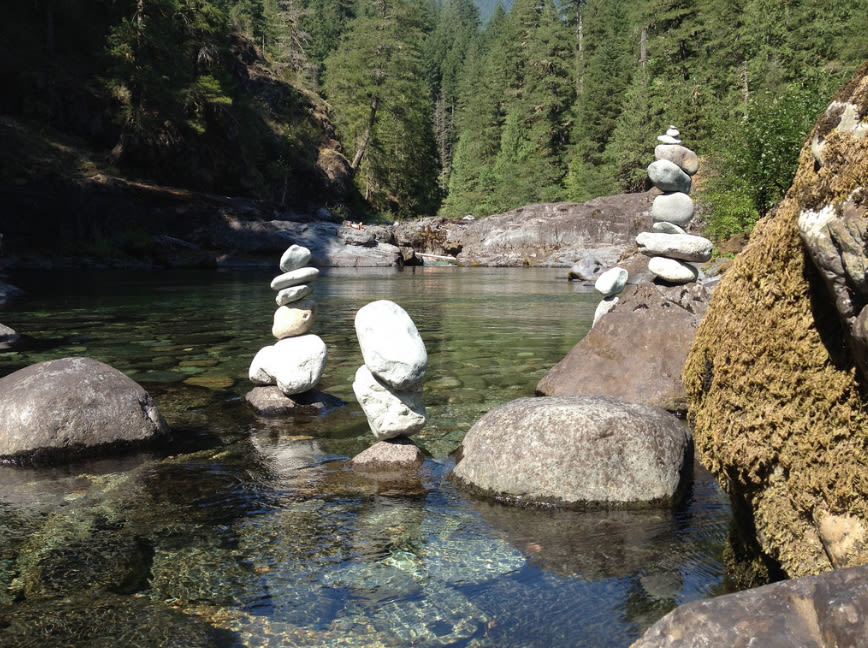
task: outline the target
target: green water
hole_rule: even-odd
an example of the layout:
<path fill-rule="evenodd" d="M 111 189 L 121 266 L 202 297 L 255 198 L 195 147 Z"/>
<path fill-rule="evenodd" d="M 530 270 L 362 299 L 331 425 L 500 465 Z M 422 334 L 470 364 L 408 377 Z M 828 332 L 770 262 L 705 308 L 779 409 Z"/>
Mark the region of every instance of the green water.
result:
<path fill-rule="evenodd" d="M 725 591 L 721 553 L 730 517 L 725 496 L 699 467 L 686 501 L 674 511 L 588 513 L 518 510 L 467 497 L 447 481 L 452 452 L 475 420 L 498 403 L 532 394 L 535 384 L 589 328 L 598 299 L 592 289 L 567 282 L 563 270 L 429 268 L 404 270 L 331 270 L 315 284 L 319 314 L 314 331 L 329 345 L 329 360 L 320 388 L 349 402 L 347 406 L 323 417 L 269 420 L 256 417 L 244 403 L 249 362 L 260 347 L 269 343 L 274 302 L 268 275 L 254 272 L 34 273 L 11 278 L 29 297 L 0 310 L 0 321 L 31 338 L 25 351 L 0 354 L 0 376 L 40 360 L 83 354 L 110 363 L 147 387 L 173 430 L 173 444 L 164 451 L 52 469 L 0 468 L 0 646 L 132 646 L 626 646 L 675 605 Z M 413 318 L 430 354 L 425 390 L 428 424 L 415 438 L 428 456 L 417 481 L 379 484 L 344 469 L 344 461 L 374 442 L 351 390 L 352 375 L 362 362 L 352 325 L 356 310 L 371 300 L 386 298 L 401 304 Z"/>

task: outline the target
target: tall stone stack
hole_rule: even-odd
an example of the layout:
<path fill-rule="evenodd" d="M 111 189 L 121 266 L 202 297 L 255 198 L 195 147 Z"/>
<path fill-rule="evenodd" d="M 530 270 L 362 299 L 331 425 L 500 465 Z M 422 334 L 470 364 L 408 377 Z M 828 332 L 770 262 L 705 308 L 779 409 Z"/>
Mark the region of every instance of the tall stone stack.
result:
<path fill-rule="evenodd" d="M 355 328 L 365 363 L 356 372 L 352 388 L 364 412 L 373 435 L 379 441 L 409 436 L 421 430 L 426 421 L 423 397 L 423 383 L 428 361 L 426 348 L 411 318 L 403 308 L 389 300 L 379 300 L 368 304 L 358 311 L 355 318 Z"/>
<path fill-rule="evenodd" d="M 655 198 L 652 205 L 653 231 L 640 233 L 636 240 L 639 250 L 650 257 L 649 271 L 663 281 L 673 284 L 684 284 L 697 280 L 699 270 L 692 264 L 708 261 L 711 256 L 713 243 L 704 237 L 687 234 L 687 229 L 694 216 L 695 206 L 690 195 L 692 176 L 698 171 L 698 157 L 693 151 L 682 145 L 677 128 L 671 125 L 664 135 L 658 136 L 659 143 L 655 148 L 655 160 L 648 168 L 649 180 L 663 192 Z"/>
<path fill-rule="evenodd" d="M 316 268 L 308 266 L 312 254 L 307 248 L 297 245 L 291 245 L 283 254 L 279 264 L 282 273 L 271 281 L 271 288 L 277 292 L 276 301 L 278 307 L 273 316 L 272 334 L 278 340 L 275 344 L 261 348 L 253 359 L 249 369 L 249 379 L 259 386 L 276 386 L 283 395 L 287 397 L 305 393 L 314 388 L 321 378 L 327 360 L 327 348 L 320 336 L 309 333 L 315 322 L 317 310 L 316 303 L 307 297 L 313 292 L 311 284 L 320 274 Z"/>

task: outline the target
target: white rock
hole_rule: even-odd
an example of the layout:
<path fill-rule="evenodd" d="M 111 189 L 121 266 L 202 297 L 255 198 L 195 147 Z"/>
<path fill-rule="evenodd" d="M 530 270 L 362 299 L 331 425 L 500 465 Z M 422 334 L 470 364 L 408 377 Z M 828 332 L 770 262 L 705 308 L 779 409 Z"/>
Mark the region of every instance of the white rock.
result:
<path fill-rule="evenodd" d="M 249 377 L 252 382 L 261 385 L 276 385 L 286 395 L 298 394 L 313 388 L 319 381 L 324 370 L 327 358 L 327 346 L 317 335 L 309 334 L 283 339 L 273 345 L 264 347 L 255 355 L 249 369 Z"/>
<path fill-rule="evenodd" d="M 695 211 L 695 206 L 693 201 L 688 194 L 681 192 L 667 192 L 655 197 L 652 203 L 651 213 L 654 222 L 667 222 L 672 223 L 681 227 L 685 227 L 692 221 Z"/>
<path fill-rule="evenodd" d="M 279 340 L 290 337 L 302 335 L 310 331 L 315 322 L 317 310 L 316 302 L 309 299 L 294 302 L 291 306 L 281 306 L 274 312 L 272 332 L 273 336 Z"/>
<path fill-rule="evenodd" d="M 670 222 L 661 221 L 653 223 L 652 227 L 652 231 L 656 233 L 673 234 L 687 234 L 686 230 Z"/>
<path fill-rule="evenodd" d="M 395 391 L 376 379 L 367 366 L 361 366 L 356 372 L 353 384 L 353 390 L 365 414 L 372 432 L 378 440 L 390 439 L 401 435 L 409 436 L 419 431 L 425 425 L 425 409 L 421 390 L 407 391 Z"/>
<path fill-rule="evenodd" d="M 595 283 L 595 289 L 605 297 L 618 294 L 624 289 L 628 279 L 628 271 L 619 267 L 614 267 L 601 274 Z"/>
<path fill-rule="evenodd" d="M 649 178 L 654 185 L 665 192 L 676 192 L 689 193 L 692 184 L 691 177 L 680 168 L 677 164 L 665 159 L 661 159 L 654 162 L 649 165 L 647 170 Z"/>
<path fill-rule="evenodd" d="M 393 302 L 386 300 L 380 300 L 367 304 L 358 311 L 355 318 L 355 327 L 365 364 L 376 377 L 394 389 L 401 391 L 412 391 L 421 385 L 427 366 L 427 351 L 414 323 L 405 310 Z"/>
<path fill-rule="evenodd" d="M 665 144 L 679 144 L 682 142 L 679 138 L 671 136 L 667 134 L 668 135 L 662 135 L 657 137 L 657 140 Z"/>
<path fill-rule="evenodd" d="M 292 245 L 282 255 L 279 266 L 282 272 L 286 273 L 303 267 L 307 265 L 311 258 L 311 253 L 308 248 L 298 245 Z"/>
<path fill-rule="evenodd" d="M 689 283 L 696 280 L 698 273 L 696 268 L 688 264 L 671 258 L 659 257 L 652 257 L 649 261 L 648 268 L 654 275 L 670 283 L 679 284 Z"/>
<path fill-rule="evenodd" d="M 636 236 L 636 242 L 640 252 L 648 256 L 662 256 L 685 261 L 700 262 L 708 261 L 711 257 L 713 246 L 711 241 L 703 237 L 687 234 L 671 234 L 643 232 Z"/>
<path fill-rule="evenodd" d="M 680 131 L 673 125 L 670 125 L 665 134 L 671 137 L 677 137 L 680 135 Z"/>
<path fill-rule="evenodd" d="M 699 163 L 699 159 L 696 153 L 683 145 L 660 144 L 655 147 L 655 160 L 665 159 L 671 161 L 682 169 L 688 175 L 692 176 L 698 171 Z"/>
<path fill-rule="evenodd" d="M 319 270 L 312 267 L 303 267 L 280 275 L 274 278 L 271 283 L 272 290 L 280 290 L 294 286 L 307 283 L 316 279 L 319 274 Z"/>
<path fill-rule="evenodd" d="M 607 313 L 612 310 L 619 301 L 619 297 L 615 295 L 604 298 L 599 303 L 595 311 L 592 327 L 596 325 L 599 320 Z"/>
<path fill-rule="evenodd" d="M 309 284 L 302 284 L 280 290 L 277 295 L 275 300 L 278 306 L 283 306 L 298 301 L 311 294 L 313 290 L 312 286 Z"/>

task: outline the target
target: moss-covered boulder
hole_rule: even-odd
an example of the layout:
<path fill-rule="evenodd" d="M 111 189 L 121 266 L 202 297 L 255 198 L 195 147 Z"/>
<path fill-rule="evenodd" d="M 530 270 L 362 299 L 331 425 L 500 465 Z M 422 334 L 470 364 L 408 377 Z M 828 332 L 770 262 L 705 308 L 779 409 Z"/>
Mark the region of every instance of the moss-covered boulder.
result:
<path fill-rule="evenodd" d="M 864 223 L 868 201 L 868 67 L 867 63 L 821 116 L 801 154 L 795 181 L 782 202 L 756 226 L 749 245 L 737 258 L 718 286 L 685 365 L 684 376 L 698 455 L 751 517 L 760 549 L 790 576 L 816 574 L 829 569 L 868 563 L 868 392 L 829 286 L 811 260 L 800 236 L 798 221 L 802 212 L 828 210 L 861 214 Z"/>

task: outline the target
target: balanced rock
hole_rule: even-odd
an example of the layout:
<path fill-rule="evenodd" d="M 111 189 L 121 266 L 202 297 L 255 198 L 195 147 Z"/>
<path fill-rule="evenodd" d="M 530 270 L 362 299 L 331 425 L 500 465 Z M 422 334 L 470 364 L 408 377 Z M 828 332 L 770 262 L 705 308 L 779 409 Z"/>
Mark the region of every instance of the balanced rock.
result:
<path fill-rule="evenodd" d="M 55 458 L 100 452 L 115 444 L 142 444 L 167 434 L 168 427 L 152 398 L 141 386 L 119 371 L 104 363 L 88 358 L 72 357 L 38 363 L 24 368 L 0 379 L 0 458 L 24 461 Z"/>
<path fill-rule="evenodd" d="M 284 273 L 278 276 L 273 279 L 270 285 L 273 290 L 279 291 L 286 288 L 308 283 L 316 279 L 319 274 L 319 270 L 313 267 L 304 267 Z"/>
<path fill-rule="evenodd" d="M 678 192 L 669 192 L 656 196 L 652 204 L 652 217 L 654 222 L 668 222 L 682 227 L 686 227 L 694 217 L 695 207 L 693 200 L 686 193 Z"/>
<path fill-rule="evenodd" d="M 426 421 L 424 403 L 421 391 L 397 391 L 379 381 L 365 364 L 357 370 L 353 384 L 353 390 L 365 414 L 374 437 L 380 441 L 400 436 L 409 436 L 421 430 Z"/>
<path fill-rule="evenodd" d="M 308 284 L 302 284 L 282 289 L 278 292 L 275 300 L 278 306 L 288 305 L 289 304 L 300 300 L 310 295 L 313 290 L 312 286 Z"/>
<path fill-rule="evenodd" d="M 245 399 L 260 417 L 276 417 L 294 414 L 311 416 L 324 414 L 332 410 L 347 405 L 344 401 L 334 396 L 315 389 L 311 389 L 295 395 L 287 396 L 275 385 L 255 387 L 245 395 Z"/>
<path fill-rule="evenodd" d="M 665 192 L 676 192 L 689 193 L 691 186 L 691 177 L 687 174 L 676 164 L 668 160 L 662 159 L 651 163 L 648 167 L 648 174 L 649 178 L 654 185 Z"/>
<path fill-rule="evenodd" d="M 293 244 L 283 254 L 279 263 L 280 270 L 285 273 L 299 269 L 305 266 L 310 262 L 311 256 L 310 250 L 305 247 Z"/>
<path fill-rule="evenodd" d="M 601 274 L 595 283 L 595 289 L 604 297 L 608 297 L 618 294 L 624 289 L 628 279 L 628 273 L 625 269 L 618 267 L 614 267 Z"/>
<path fill-rule="evenodd" d="M 655 147 L 655 159 L 660 160 L 668 160 L 678 166 L 687 174 L 692 176 L 698 171 L 699 163 L 699 159 L 696 153 L 688 148 L 678 144 L 660 144 Z"/>
<path fill-rule="evenodd" d="M 619 300 L 618 296 L 612 295 L 602 299 L 595 310 L 592 327 L 607 313 L 609 312 L 618 304 Z"/>
<path fill-rule="evenodd" d="M 635 238 L 640 252 L 648 256 L 661 256 L 693 262 L 706 262 L 712 257 L 713 244 L 710 240 L 703 237 L 688 234 L 682 235 L 674 235 L 646 232 L 642 232 Z"/>
<path fill-rule="evenodd" d="M 652 228 L 652 232 L 656 233 L 671 234 L 687 234 L 686 230 L 672 223 L 662 221 L 653 223 Z"/>
<path fill-rule="evenodd" d="M 682 284 L 692 282 L 696 280 L 698 276 L 698 270 L 693 266 L 673 258 L 659 257 L 652 257 L 649 261 L 648 269 L 657 277 L 669 283 L 676 284 Z"/>
<path fill-rule="evenodd" d="M 378 442 L 354 457 L 348 464 L 354 470 L 364 473 L 392 473 L 417 470 L 422 464 L 424 460 L 422 450 L 406 437 L 401 436 Z"/>
<path fill-rule="evenodd" d="M 373 375 L 391 388 L 401 391 L 411 391 L 417 389 L 423 381 L 428 359 L 424 343 L 414 323 L 405 310 L 393 302 L 386 300 L 379 300 L 368 304 L 357 311 L 355 319 L 355 328 L 365 364 Z"/>
<path fill-rule="evenodd" d="M 505 403 L 491 410 L 472 426 L 463 440 L 458 461 L 450 477 L 459 484 L 484 494 L 514 503 L 574 506 L 640 506 L 671 503 L 678 493 L 682 470 L 690 454 L 691 438 L 688 427 L 669 412 L 653 407 L 601 398 L 575 396 L 524 398 Z"/>
<path fill-rule="evenodd" d="M 273 345 L 264 347 L 254 356 L 249 369 L 249 379 L 254 383 L 260 385 L 277 385 L 282 392 L 289 396 L 300 393 L 312 388 L 319 382 L 325 367 L 327 356 L 327 347 L 319 336 L 311 334 L 282 339 Z"/>
<path fill-rule="evenodd" d="M 289 306 L 280 306 L 274 313 L 272 332 L 273 336 L 279 340 L 302 335 L 309 332 L 315 323 L 317 304 L 312 300 L 307 299 L 293 303 Z"/>

